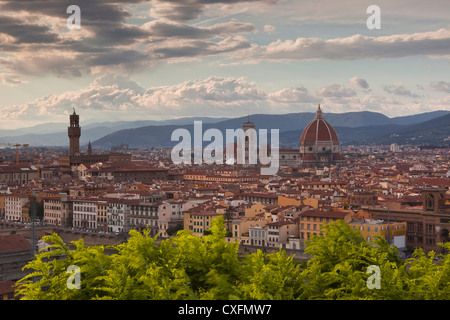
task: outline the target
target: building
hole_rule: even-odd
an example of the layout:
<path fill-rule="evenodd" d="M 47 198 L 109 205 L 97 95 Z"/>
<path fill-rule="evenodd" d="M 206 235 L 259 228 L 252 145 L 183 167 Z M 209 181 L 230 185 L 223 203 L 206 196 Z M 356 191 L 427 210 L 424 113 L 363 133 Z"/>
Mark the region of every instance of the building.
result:
<path fill-rule="evenodd" d="M 338 220 L 342 220 L 348 223 L 351 221 L 351 213 L 344 211 L 324 211 L 316 209 L 311 210 L 303 211 L 296 218 L 292 219 L 299 224 L 299 231 L 301 240 L 308 240 L 313 235 L 325 235 L 322 231 L 322 226 L 326 223 L 330 223 Z"/>
<path fill-rule="evenodd" d="M 65 227 L 72 227 L 73 221 L 73 207 L 68 195 L 62 195 L 59 197 L 47 197 L 43 198 L 43 202 L 44 214 L 43 218 L 46 223 L 58 226 Z"/>
<path fill-rule="evenodd" d="M 25 206 L 29 203 L 29 199 L 27 195 L 23 194 L 13 194 L 5 197 L 5 220 L 21 222 L 23 221 L 23 210 Z"/>
<path fill-rule="evenodd" d="M 70 174 L 73 167 L 75 171 L 80 171 L 77 167 L 82 164 L 87 165 L 96 163 L 119 162 L 131 162 L 131 154 L 117 152 L 107 153 L 93 153 L 91 145 L 89 141 L 87 154 L 82 154 L 80 151 L 80 145 L 81 127 L 79 123 L 79 116 L 74 110 L 69 119 L 68 135 L 69 139 L 69 155 L 64 155 L 59 157 L 59 163 L 61 174 Z"/>
<path fill-rule="evenodd" d="M 71 114 L 70 117 L 70 126 L 68 127 L 69 145 L 70 145 L 69 150 L 70 157 L 74 157 L 80 154 L 79 140 L 81 135 L 81 128 L 79 124 L 79 115 L 76 114 L 75 110 L 74 108 L 72 116 Z"/>
<path fill-rule="evenodd" d="M 291 237 L 298 237 L 299 233 L 298 224 L 290 221 L 276 221 L 278 222 L 273 222 L 266 225 L 267 233 L 267 245 L 273 247 L 285 247 Z"/>
<path fill-rule="evenodd" d="M 351 204 L 364 205 L 373 205 L 377 203 L 378 201 L 378 197 L 375 191 L 353 191 L 350 198 L 350 202 Z"/>
<path fill-rule="evenodd" d="M 238 193 L 238 198 L 248 202 L 251 203 L 259 202 L 263 204 L 269 204 L 278 205 L 278 196 L 274 194 L 262 193 L 240 193 L 239 195 Z"/>
<path fill-rule="evenodd" d="M 407 226 L 406 231 L 406 247 L 409 249 L 422 248 L 426 253 L 432 250 L 438 253 L 443 253 L 446 251 L 437 244 L 450 241 L 449 233 L 450 227 L 450 206 L 445 205 L 445 196 L 447 189 L 443 188 L 425 188 L 421 190 L 423 201 L 422 207 L 406 207 L 392 208 L 390 204 L 368 207 L 368 212 L 373 218 L 391 222 L 406 222 Z"/>
<path fill-rule="evenodd" d="M 12 281 L 16 281 L 24 277 L 28 271 L 23 271 L 22 269 L 28 262 L 34 258 L 31 242 L 21 235 L 17 234 L 12 234 L 4 236 L 0 236 L 0 281 L 4 281 L 8 280 Z"/>
<path fill-rule="evenodd" d="M 33 165 L 23 163 L 13 164 L 6 164 L 0 163 L 0 182 L 9 183 L 13 182 L 21 185 L 29 183 L 34 180 L 36 180 L 39 178 L 38 169 Z"/>
<path fill-rule="evenodd" d="M 211 220 L 220 214 L 209 211 L 204 211 L 199 208 L 192 208 L 187 210 L 183 213 L 184 217 L 184 229 L 188 230 L 194 235 L 200 236 L 204 235 L 205 230 L 209 229 L 211 226 Z"/>
<path fill-rule="evenodd" d="M 96 203 L 97 207 L 97 229 L 98 231 L 107 232 L 108 230 L 108 202 L 106 201 L 100 200 Z"/>
<path fill-rule="evenodd" d="M 93 231 L 97 231 L 97 212 L 98 208 L 96 199 L 77 199 L 73 201 L 73 227 Z"/>
<path fill-rule="evenodd" d="M 15 283 L 16 282 L 7 280 L 8 281 L 1 281 L 0 284 L 0 300 L 14 300 L 15 298 Z"/>
<path fill-rule="evenodd" d="M 158 215 L 159 237 L 167 237 L 171 235 L 166 232 L 170 229 L 173 228 L 183 229 L 184 219 L 184 211 L 190 209 L 194 207 L 194 203 L 185 201 L 175 200 L 170 201 L 163 201 L 158 207 Z M 208 223 L 204 225 L 209 225 Z"/>
<path fill-rule="evenodd" d="M 133 183 L 137 182 L 144 183 L 151 183 L 155 180 L 168 180 L 168 175 L 169 169 L 163 168 L 139 165 L 135 165 L 127 162 L 123 163 L 117 163 L 106 166 L 88 169 L 87 175 L 91 177 L 98 177 L 110 181 L 119 182 L 128 182 Z"/>
<path fill-rule="evenodd" d="M 131 206 L 134 202 L 134 200 L 117 199 L 113 198 L 108 200 L 108 209 L 107 213 L 108 219 L 108 231 L 119 234 L 120 233 L 127 233 L 130 229 L 130 214 Z"/>
<path fill-rule="evenodd" d="M 249 121 L 243 123 L 242 127 L 244 136 L 244 148 L 243 152 L 244 158 L 244 162 L 241 164 L 245 167 L 251 166 L 255 166 L 258 162 L 257 151 L 258 153 L 257 144 L 257 138 L 255 128 L 255 124 Z M 238 143 L 238 148 L 242 147 L 241 146 L 241 142 Z M 237 155 L 239 157 L 239 150 Z"/>
<path fill-rule="evenodd" d="M 303 131 L 300 140 L 300 162 L 302 167 L 321 167 L 341 164 L 345 159 L 340 153 L 339 141 L 335 130 L 328 122 L 324 120 L 321 109 L 319 104 L 314 120 L 307 125 Z"/>
<path fill-rule="evenodd" d="M 298 149 L 281 148 L 280 150 L 279 148 L 279 165 L 282 166 L 295 167 L 299 167 L 300 165 L 300 154 Z"/>
<path fill-rule="evenodd" d="M 135 201 L 131 203 L 130 212 L 130 228 L 135 230 L 142 231 L 148 228 L 150 229 L 150 235 L 155 236 L 158 232 L 158 214 L 159 204 L 154 203 L 146 202 Z"/>
<path fill-rule="evenodd" d="M 407 222 L 396 222 L 388 223 L 382 220 L 365 219 L 362 221 L 354 220 L 349 223 L 351 228 L 359 230 L 362 236 L 366 241 L 370 243 L 378 237 L 386 239 L 389 243 L 394 244 L 397 248 L 402 250 L 406 249 L 406 236 Z"/>
<path fill-rule="evenodd" d="M 267 246 L 267 227 L 265 226 L 254 225 L 249 227 L 249 244 L 253 246 Z"/>

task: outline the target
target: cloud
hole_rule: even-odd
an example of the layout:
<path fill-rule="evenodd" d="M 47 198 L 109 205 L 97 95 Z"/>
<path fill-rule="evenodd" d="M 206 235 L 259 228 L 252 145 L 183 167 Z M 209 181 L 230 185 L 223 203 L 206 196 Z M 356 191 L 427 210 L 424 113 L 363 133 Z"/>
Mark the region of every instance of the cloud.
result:
<path fill-rule="evenodd" d="M 314 103 L 314 104 L 320 102 L 320 99 L 309 94 L 308 90 L 303 87 L 298 87 L 296 88 L 287 88 L 268 94 L 268 98 L 271 104 L 275 105 L 280 104 L 287 104 L 291 105 L 295 104 Z"/>
<path fill-rule="evenodd" d="M 258 7 L 262 4 L 273 4 L 277 2 L 277 0 L 192 0 L 188 2 L 185 2 L 177 0 L 156 0 L 152 3 L 153 5 L 150 13 L 154 18 L 181 22 L 182 21 L 187 21 L 197 19 L 206 7 L 213 5 L 221 4 L 224 5 L 232 5 L 242 3 L 247 3 L 250 7 L 254 2 Z"/>
<path fill-rule="evenodd" d="M 84 0 L 76 1 L 81 10 L 81 30 L 68 30 L 66 26 L 66 6 L 58 0 L 45 0 L 41 1 L 0 1 L 0 49 L 4 54 L 0 55 L 0 74 L 14 74 L 16 80 L 3 78 L 3 83 L 7 85 L 17 85 L 21 83 L 16 79 L 54 75 L 61 77 L 79 77 L 85 74 L 94 74 L 103 72 L 118 71 L 128 75 L 146 68 L 151 68 L 160 63 L 185 61 L 213 55 L 229 55 L 236 51 L 247 49 L 252 45 L 242 34 L 256 32 L 255 25 L 245 22 L 229 21 L 201 27 L 186 24 L 184 18 L 155 20 L 139 25 L 131 23 L 132 13 L 136 14 L 137 8 L 149 6 L 147 1 L 133 0 L 102 2 Z M 187 6 L 177 1 L 161 0 L 152 2 L 152 9 L 173 8 L 172 14 L 196 15 L 203 7 L 215 4 L 242 3 L 252 2 L 254 0 L 238 1 L 192 1 Z M 127 5 L 133 5 L 131 10 Z"/>
<path fill-rule="evenodd" d="M 317 91 L 317 95 L 320 97 L 327 98 L 345 98 L 352 97 L 356 96 L 357 93 L 353 90 L 348 88 L 342 87 L 338 84 L 333 84 L 322 88 Z"/>
<path fill-rule="evenodd" d="M 364 79 L 356 77 L 352 77 L 354 78 L 349 79 L 349 83 L 353 85 L 355 88 L 368 89 L 369 87 L 369 86 L 368 82 Z"/>
<path fill-rule="evenodd" d="M 197 27 L 182 23 L 178 23 L 156 20 L 144 24 L 142 28 L 149 31 L 151 37 L 172 38 L 195 39 L 208 39 L 220 37 L 226 37 L 242 33 L 254 32 L 256 29 L 253 25 L 249 23 L 229 22 L 217 24 L 207 27 Z"/>
<path fill-rule="evenodd" d="M 402 83 L 395 83 L 397 84 L 383 85 L 382 87 L 385 92 L 392 94 L 401 96 L 405 96 L 415 98 L 419 98 L 420 96 L 411 92 L 410 90 L 405 88 Z"/>
<path fill-rule="evenodd" d="M 276 27 L 271 25 L 264 25 L 264 32 L 271 34 L 275 32 L 276 31 Z"/>
<path fill-rule="evenodd" d="M 24 104 L 10 106 L 0 109 L 0 125 L 3 129 L 20 127 L 53 121 L 58 122 L 67 120 L 67 114 L 74 107 L 82 113 L 84 121 L 91 122 L 118 120 L 159 119 L 187 116 L 202 116 L 206 114 L 217 116 L 233 117 L 250 113 L 259 113 L 276 114 L 315 110 L 316 103 L 321 103 L 328 112 L 342 112 L 368 110 L 377 111 L 390 115 L 407 114 L 450 108 L 449 97 L 439 100 L 432 100 L 427 104 L 415 102 L 404 104 L 390 97 L 371 94 L 360 96 L 354 90 L 335 84 L 323 87 L 313 94 L 305 87 L 284 88 L 271 92 L 262 89 L 256 83 L 247 81 L 244 77 L 221 77 L 213 76 L 203 79 L 185 81 L 174 85 L 145 88 L 129 77 L 110 73 L 97 78 L 83 89 L 56 94 L 46 95 Z"/>
<path fill-rule="evenodd" d="M 443 92 L 448 93 L 450 93 L 450 82 L 442 81 L 435 81 L 430 84 L 430 85 L 434 90 Z"/>
<path fill-rule="evenodd" d="M 441 30 L 420 33 L 392 35 L 388 36 L 371 37 L 358 34 L 343 38 L 326 39 L 314 38 L 297 38 L 295 41 L 291 40 L 278 40 L 265 46 L 253 46 L 251 51 L 247 52 L 247 59 L 264 60 L 348 60 L 363 59 L 372 58 L 376 59 L 395 58 L 421 55 L 446 57 L 450 51 L 450 29 L 439 29 Z"/>
<path fill-rule="evenodd" d="M 46 25 L 40 24 L 29 24 L 24 21 L 23 20 L 8 16 L 0 16 L 0 34 L 6 35 L 11 37 L 12 43 L 24 44 L 37 43 L 50 43 L 58 41 L 58 35 L 50 30 Z"/>

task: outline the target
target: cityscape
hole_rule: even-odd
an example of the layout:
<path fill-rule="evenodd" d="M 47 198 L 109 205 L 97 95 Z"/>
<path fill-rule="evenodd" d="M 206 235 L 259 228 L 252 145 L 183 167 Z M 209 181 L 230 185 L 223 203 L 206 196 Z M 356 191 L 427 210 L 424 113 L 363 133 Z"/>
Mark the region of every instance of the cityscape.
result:
<path fill-rule="evenodd" d="M 289 0 L 263 1 L 256 7 L 252 1 L 191 1 L 187 4 L 166 0 L 93 3 L 79 1 L 70 5 L 50 0 L 42 7 L 22 4 L 0 0 L 0 47 L 0 91 L 4 98 L 0 110 L 0 300 L 49 299 L 50 294 L 61 294 L 54 299 L 205 299 L 209 300 L 358 299 L 448 299 L 450 275 L 443 268 L 448 265 L 450 242 L 450 124 L 449 39 L 448 18 L 437 8 L 449 5 L 437 0 L 426 11 L 418 2 L 410 6 L 402 25 L 398 24 L 398 6 L 382 1 L 377 5 L 356 7 L 352 0 L 346 13 L 329 1 L 317 6 L 308 0 L 302 7 Z M 221 305 L 221 309 L 177 305 L 179 315 L 252 314 L 276 312 L 269 304 Z M 396 286 L 401 276 L 416 277 L 420 258 L 429 262 L 429 272 L 443 272 L 432 294 L 418 293 L 411 283 Z M 127 290 L 111 289 L 128 275 Z M 341 279 L 316 284 L 325 275 Z M 398 275 L 388 274 L 388 264 Z M 116 20 L 106 21 L 107 13 Z M 321 15 L 327 18 L 322 27 Z"/>

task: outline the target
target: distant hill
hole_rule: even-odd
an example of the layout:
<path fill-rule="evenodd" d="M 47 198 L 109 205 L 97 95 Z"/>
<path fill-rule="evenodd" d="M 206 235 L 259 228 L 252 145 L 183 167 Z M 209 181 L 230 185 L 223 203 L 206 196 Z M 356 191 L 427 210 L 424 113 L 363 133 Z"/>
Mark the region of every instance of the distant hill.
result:
<path fill-rule="evenodd" d="M 380 136 L 372 139 L 372 143 L 377 144 L 390 144 L 392 143 L 403 144 L 422 145 L 427 144 L 450 145 L 450 114 L 448 114 L 443 116 L 413 125 L 404 126 L 398 129 L 397 131 Z"/>
<path fill-rule="evenodd" d="M 80 143 L 82 147 L 87 145 L 90 140 L 94 147 L 107 149 L 122 142 L 128 143 L 130 147 L 166 147 L 173 146 L 177 142 L 171 142 L 170 138 L 174 129 L 183 127 L 191 131 L 194 120 L 201 120 L 205 130 L 211 127 L 217 128 L 223 132 L 227 129 L 241 128 L 243 122 L 247 121 L 248 117 L 228 118 L 198 117 L 190 117 L 178 119 L 102 122 L 83 125 L 82 115 L 80 115 L 81 133 Z M 406 138 L 407 132 L 397 132 L 404 129 L 409 130 L 407 126 L 434 120 L 446 115 L 450 115 L 450 111 L 442 110 L 414 115 L 390 118 L 380 113 L 366 111 L 341 113 L 324 113 L 324 118 L 334 126 L 340 138 L 341 144 L 392 143 L 391 134 L 399 134 L 399 138 L 394 141 L 403 141 L 401 137 L 405 137 L 406 141 L 415 141 L 413 136 Z M 19 143 L 27 143 L 31 146 L 68 146 L 67 124 L 61 123 L 50 123 L 13 130 L 0 130 L 0 142 Z M 249 116 L 251 122 L 255 123 L 257 129 L 280 129 L 280 143 L 287 145 L 298 145 L 301 132 L 308 123 L 313 120 L 316 112 L 305 112 L 278 115 L 266 114 L 254 114 Z M 436 132 L 429 137 L 432 142 L 435 136 L 441 139 L 441 134 L 447 134 L 444 126 L 440 135 Z"/>
<path fill-rule="evenodd" d="M 325 119 L 335 127 L 342 145 L 377 144 L 405 143 L 400 141 L 407 141 L 412 144 L 419 143 L 444 143 L 444 138 L 450 135 L 450 121 L 445 122 L 450 116 L 450 112 L 444 112 L 446 115 L 422 122 L 416 123 L 420 116 L 389 118 L 379 114 L 368 112 L 353 112 L 341 114 L 324 114 Z M 112 133 L 94 142 L 92 146 L 97 147 L 109 148 L 124 141 L 133 147 L 170 147 L 178 143 L 170 141 L 172 132 L 178 128 L 186 128 L 193 136 L 193 125 L 185 125 L 183 126 L 148 126 L 139 128 L 123 130 Z M 280 129 L 280 145 L 298 147 L 301 133 L 304 128 L 314 117 L 313 113 L 301 114 L 273 115 L 251 115 L 250 120 L 256 125 L 256 129 Z M 234 129 L 242 127 L 242 123 L 247 121 L 247 117 L 234 118 L 211 124 L 203 124 L 203 132 L 209 128 L 216 128 L 222 131 L 225 139 L 225 129 Z M 426 136 L 428 140 L 416 140 L 411 138 L 405 140 L 407 135 L 411 135 L 418 127 L 423 129 L 422 135 Z M 363 124 L 362 126 L 350 127 L 349 124 Z M 429 114 L 424 114 L 425 120 L 433 116 Z M 394 140 L 390 138 L 393 134 L 399 139 Z M 408 123 L 408 125 L 399 125 L 398 123 Z M 440 115 L 441 111 L 433 114 Z"/>

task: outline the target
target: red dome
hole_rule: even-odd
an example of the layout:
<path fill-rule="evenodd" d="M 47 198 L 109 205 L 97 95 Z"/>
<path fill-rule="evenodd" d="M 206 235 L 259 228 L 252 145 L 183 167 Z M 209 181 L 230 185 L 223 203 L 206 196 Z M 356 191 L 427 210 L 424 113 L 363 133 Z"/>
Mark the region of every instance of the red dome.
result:
<path fill-rule="evenodd" d="M 323 119 L 322 112 L 319 105 L 316 115 L 315 119 L 305 127 L 301 136 L 300 145 L 312 145 L 316 142 L 331 142 L 334 144 L 339 144 L 338 136 L 337 136 L 336 132 L 332 126 L 328 122 Z"/>

